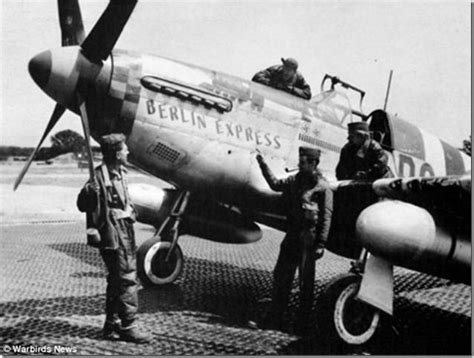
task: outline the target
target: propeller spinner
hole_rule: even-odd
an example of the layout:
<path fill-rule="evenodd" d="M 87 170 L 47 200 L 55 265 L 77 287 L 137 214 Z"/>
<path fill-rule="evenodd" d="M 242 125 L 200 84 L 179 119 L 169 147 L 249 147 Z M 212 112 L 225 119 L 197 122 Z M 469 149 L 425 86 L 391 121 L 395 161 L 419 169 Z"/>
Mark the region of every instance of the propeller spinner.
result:
<path fill-rule="evenodd" d="M 29 67 L 30 75 L 38 86 L 57 102 L 56 106 L 45 130 L 35 150 L 29 158 L 14 184 L 15 191 L 18 187 L 45 139 L 64 113 L 66 108 L 80 114 L 83 127 L 88 156 L 90 176 L 94 180 L 94 173 L 90 147 L 90 137 L 89 120 L 87 116 L 87 97 L 92 85 L 95 89 L 98 83 L 105 83 L 99 80 L 102 73 L 105 77 L 104 70 L 104 61 L 108 58 L 133 10 L 137 2 L 136 0 L 111 0 L 89 35 L 85 37 L 80 9 L 77 0 L 58 0 L 58 6 L 63 48 L 41 52 L 30 60 Z"/>

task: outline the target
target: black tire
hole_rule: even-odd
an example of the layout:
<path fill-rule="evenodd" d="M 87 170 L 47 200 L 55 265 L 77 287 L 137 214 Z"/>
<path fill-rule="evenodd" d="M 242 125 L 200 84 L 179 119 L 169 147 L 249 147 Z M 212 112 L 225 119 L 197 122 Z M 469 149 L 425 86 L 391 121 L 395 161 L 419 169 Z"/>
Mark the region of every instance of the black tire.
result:
<path fill-rule="evenodd" d="M 184 266 L 184 257 L 181 248 L 177 244 L 167 263 L 164 262 L 167 254 L 171 246 L 171 243 L 166 241 L 161 241 L 155 238 L 151 238 L 143 243 L 139 248 L 137 254 L 137 272 L 140 280 L 144 286 L 160 286 L 170 284 L 176 281 L 181 274 Z"/>
<path fill-rule="evenodd" d="M 347 346 L 361 346 L 369 343 L 374 337 L 378 331 L 382 318 L 382 313 L 374 307 L 355 299 L 360 286 L 361 276 L 349 273 L 337 277 L 329 284 L 323 293 L 318 304 L 318 326 L 321 334 L 327 335 L 328 340 L 331 342 L 338 341 Z"/>

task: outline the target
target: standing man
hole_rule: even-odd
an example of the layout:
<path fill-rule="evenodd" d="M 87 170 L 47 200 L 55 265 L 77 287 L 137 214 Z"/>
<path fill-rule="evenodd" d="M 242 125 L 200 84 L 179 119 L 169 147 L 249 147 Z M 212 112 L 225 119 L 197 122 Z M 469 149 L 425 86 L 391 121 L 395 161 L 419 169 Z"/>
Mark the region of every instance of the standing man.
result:
<path fill-rule="evenodd" d="M 367 122 L 354 122 L 348 124 L 348 143 L 342 148 L 340 156 L 339 162 L 336 168 L 336 176 L 338 180 L 366 179 L 371 180 L 392 177 L 393 175 L 388 165 L 388 157 L 377 141 L 370 139 L 369 128 Z"/>
<path fill-rule="evenodd" d="M 301 74 L 297 71 L 298 63 L 294 58 L 287 58 L 287 59 L 281 58 L 282 65 L 276 65 L 256 73 L 251 80 L 289 93 L 307 100 L 311 99 L 311 90 L 309 85 Z"/>
<path fill-rule="evenodd" d="M 394 177 L 388 165 L 388 156 L 377 141 L 370 139 L 369 128 L 367 122 L 354 122 L 348 124 L 348 142 L 341 150 L 339 162 L 336 168 L 336 176 L 338 180 L 364 180 L 373 181 L 382 178 Z M 380 200 L 370 186 L 355 186 L 350 185 L 339 187 L 335 195 L 335 202 L 332 222 L 330 234 L 332 242 L 336 245 L 343 245 L 347 240 L 356 236 L 356 222 L 359 215 L 365 208 Z M 360 254 L 360 248 L 352 252 L 347 252 L 347 255 L 356 256 Z"/>
<path fill-rule="evenodd" d="M 312 309 L 315 272 L 315 261 L 323 256 L 324 250 L 328 235 L 332 211 L 332 192 L 327 182 L 317 168 L 320 156 L 320 150 L 308 147 L 299 147 L 299 172 L 285 179 L 276 179 L 261 155 L 257 155 L 262 173 L 270 187 L 275 191 L 283 192 L 282 197 L 287 217 L 287 231 L 280 248 L 279 256 L 273 273 L 272 326 L 281 330 L 283 314 L 287 310 L 292 283 L 297 267 L 299 268 L 300 288 L 299 323 L 299 329 L 302 333 L 309 327 Z"/>
<path fill-rule="evenodd" d="M 147 343 L 150 339 L 147 335 L 139 331 L 135 322 L 138 306 L 136 260 L 136 245 L 133 224 L 135 220 L 135 212 L 129 198 L 124 166 L 127 162 L 128 151 L 124 134 L 111 134 L 101 137 L 101 147 L 104 163 L 95 169 L 96 181 L 89 181 L 80 192 L 77 202 L 79 210 L 87 213 L 88 243 L 100 249 L 100 253 L 108 270 L 105 311 L 106 318 L 103 330 L 103 338 L 110 340 L 122 340 L 137 343 Z"/>

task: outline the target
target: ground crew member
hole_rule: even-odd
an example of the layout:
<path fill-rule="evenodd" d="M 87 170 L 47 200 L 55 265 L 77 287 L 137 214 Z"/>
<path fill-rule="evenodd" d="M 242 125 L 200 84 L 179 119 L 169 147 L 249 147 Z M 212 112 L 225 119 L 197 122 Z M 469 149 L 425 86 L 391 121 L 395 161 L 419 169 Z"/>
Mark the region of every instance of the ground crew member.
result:
<path fill-rule="evenodd" d="M 301 74 L 297 71 L 298 63 L 294 58 L 287 58 L 287 59 L 281 58 L 283 65 L 276 65 L 256 73 L 251 80 L 289 93 L 307 100 L 311 99 L 311 90 L 309 85 Z"/>
<path fill-rule="evenodd" d="M 78 196 L 77 205 L 80 211 L 87 213 L 88 234 L 93 227 L 97 229 L 94 234 L 88 235 L 88 243 L 99 248 L 100 252 L 108 271 L 105 309 L 106 313 L 106 318 L 103 330 L 103 338 L 113 340 L 118 339 L 138 343 L 145 343 L 150 340 L 147 335 L 139 331 L 135 322 L 138 305 L 136 261 L 136 245 L 133 224 L 135 220 L 135 212 L 129 198 L 124 166 L 127 160 L 128 151 L 124 134 L 111 134 L 101 137 L 101 147 L 104 163 L 95 169 L 96 181 L 86 183 Z"/>
<path fill-rule="evenodd" d="M 392 177 L 392 173 L 388 165 L 388 157 L 378 142 L 370 138 L 368 124 L 365 122 L 354 122 L 348 124 L 348 142 L 341 150 L 339 162 L 336 168 L 336 176 L 338 180 L 364 179 L 373 180 L 381 178 Z"/>
<path fill-rule="evenodd" d="M 319 163 L 320 151 L 309 147 L 299 147 L 299 172 L 285 179 L 276 179 L 261 155 L 257 155 L 262 173 L 270 187 L 275 191 L 283 192 L 282 197 L 287 217 L 287 226 L 286 235 L 281 245 L 278 259 L 273 274 L 273 293 L 271 319 L 267 324 L 277 329 L 281 329 L 283 315 L 288 306 L 292 284 L 297 267 L 299 268 L 300 287 L 299 324 L 298 330 L 302 333 L 309 327 L 313 300 L 315 269 L 315 261 L 323 256 L 324 250 L 328 235 L 332 210 L 332 192 L 327 182 L 317 168 Z"/>
<path fill-rule="evenodd" d="M 348 142 L 341 150 L 339 163 L 336 168 L 336 176 L 338 180 L 348 180 L 363 179 L 373 181 L 382 178 L 392 177 L 393 175 L 387 163 L 388 159 L 387 155 L 377 141 L 370 139 L 368 123 L 364 122 L 354 122 L 348 124 Z M 348 239 L 356 236 L 356 222 L 359 215 L 365 208 L 373 204 L 379 200 L 378 196 L 373 192 L 371 186 L 357 186 L 350 185 L 339 187 L 335 195 L 334 206 L 330 235 L 332 243 L 337 246 L 342 246 Z M 361 253 L 358 250 L 345 253 L 349 256 L 356 256 Z"/>

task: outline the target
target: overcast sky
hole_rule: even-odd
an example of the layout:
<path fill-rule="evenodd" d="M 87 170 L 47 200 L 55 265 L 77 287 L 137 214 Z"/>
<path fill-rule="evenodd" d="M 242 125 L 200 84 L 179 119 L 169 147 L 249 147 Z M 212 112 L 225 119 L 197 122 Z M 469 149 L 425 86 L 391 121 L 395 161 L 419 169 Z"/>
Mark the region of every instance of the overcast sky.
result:
<path fill-rule="evenodd" d="M 300 62 L 300 69 L 313 89 L 313 95 L 318 93 L 321 80 L 325 73 L 333 74 L 367 91 L 364 109 L 367 113 L 383 105 L 389 71 L 393 68 L 394 72 L 388 110 L 458 146 L 470 135 L 471 80 L 470 3 L 466 1 L 446 2 L 376 2 L 330 1 L 145 1 L 141 0 L 115 47 L 163 55 L 249 79 L 258 70 L 279 63 L 280 57 L 294 57 Z M 27 69 L 29 59 L 43 50 L 61 46 L 56 0 L 2 0 L 0 4 L 1 14 L 1 65 L 0 122 L 1 144 L 28 146 L 36 145 L 54 107 L 54 102 L 39 89 L 30 78 Z M 80 1 L 86 33 L 90 30 L 107 4 L 105 0 Z M 81 132 L 79 116 L 68 113 L 51 133 L 68 128 Z"/>

